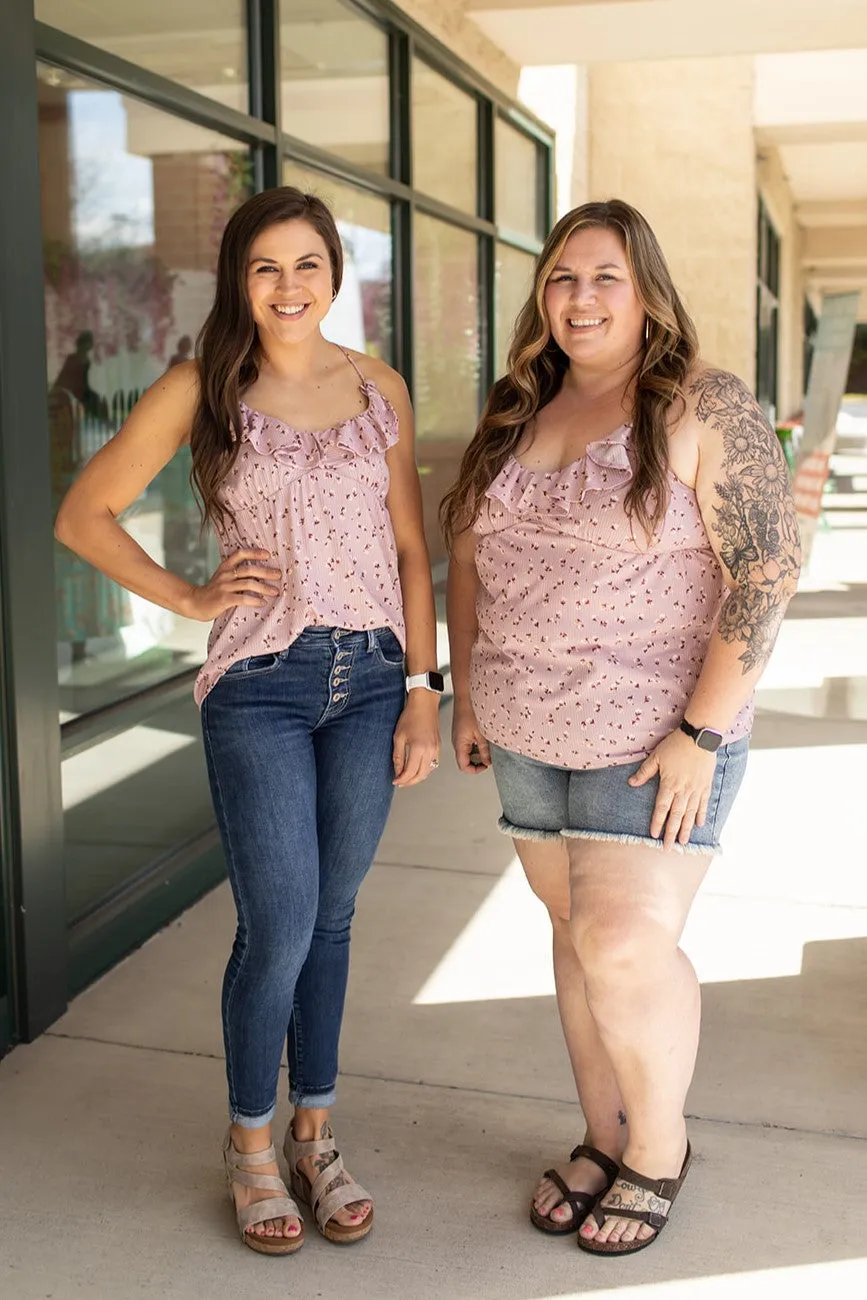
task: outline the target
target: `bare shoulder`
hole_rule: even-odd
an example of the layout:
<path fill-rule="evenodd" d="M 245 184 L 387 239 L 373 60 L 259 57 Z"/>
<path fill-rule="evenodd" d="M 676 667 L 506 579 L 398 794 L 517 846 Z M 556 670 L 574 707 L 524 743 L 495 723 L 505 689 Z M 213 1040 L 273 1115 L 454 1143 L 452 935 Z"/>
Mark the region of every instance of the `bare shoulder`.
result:
<path fill-rule="evenodd" d="M 154 407 L 158 406 L 164 411 L 181 418 L 194 416 L 201 394 L 201 373 L 198 361 L 188 360 L 171 367 L 147 389 L 140 401 Z"/>
<path fill-rule="evenodd" d="M 763 426 L 770 432 L 770 425 L 749 386 L 735 374 L 703 362 L 698 362 L 687 377 L 684 386 L 684 395 L 687 407 L 686 418 L 713 431 L 724 434 L 729 433 L 736 427 L 748 425 L 754 429 Z"/>
<path fill-rule="evenodd" d="M 380 358 L 373 357 L 367 354 L 348 349 L 348 353 L 366 379 L 372 381 L 382 393 L 395 407 L 409 405 L 409 396 L 405 382 L 400 374 Z"/>

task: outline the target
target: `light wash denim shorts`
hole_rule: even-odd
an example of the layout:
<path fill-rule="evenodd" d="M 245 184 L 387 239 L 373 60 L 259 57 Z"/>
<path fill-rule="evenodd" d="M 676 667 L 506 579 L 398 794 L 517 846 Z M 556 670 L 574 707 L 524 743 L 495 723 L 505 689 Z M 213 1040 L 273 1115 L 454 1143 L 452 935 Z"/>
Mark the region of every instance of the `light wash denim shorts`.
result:
<path fill-rule="evenodd" d="M 628 779 L 640 768 L 641 761 L 595 769 L 576 770 L 550 765 L 491 744 L 494 773 L 502 805 L 499 830 L 515 838 L 542 841 L 563 837 L 640 844 L 663 848 L 662 839 L 650 836 L 650 825 L 659 784 L 658 776 L 637 788 L 628 785 Z M 680 853 L 712 854 L 720 850 L 720 834 L 732 807 L 746 768 L 750 736 L 745 736 L 720 747 L 716 756 L 716 767 L 704 826 L 694 826 L 688 844 L 673 846 Z"/>

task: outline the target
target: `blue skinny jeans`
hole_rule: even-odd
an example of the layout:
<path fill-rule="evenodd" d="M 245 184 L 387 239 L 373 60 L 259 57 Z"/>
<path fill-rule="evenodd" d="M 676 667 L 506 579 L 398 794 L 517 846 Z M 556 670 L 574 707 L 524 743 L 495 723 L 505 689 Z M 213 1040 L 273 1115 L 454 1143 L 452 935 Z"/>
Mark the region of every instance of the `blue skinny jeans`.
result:
<path fill-rule="evenodd" d="M 372 864 L 393 796 L 392 736 L 405 699 L 403 652 L 390 629 L 364 631 L 314 627 L 305 629 L 286 650 L 236 661 L 203 701 L 202 724 L 211 789 L 238 916 L 236 936 L 223 981 L 222 1012 L 231 1121 L 249 1128 L 267 1125 L 274 1115 L 284 1039 L 288 1048 L 291 1103 L 307 1108 L 330 1107 L 335 1099 L 339 1039 L 348 977 L 350 930 L 358 888 Z"/>

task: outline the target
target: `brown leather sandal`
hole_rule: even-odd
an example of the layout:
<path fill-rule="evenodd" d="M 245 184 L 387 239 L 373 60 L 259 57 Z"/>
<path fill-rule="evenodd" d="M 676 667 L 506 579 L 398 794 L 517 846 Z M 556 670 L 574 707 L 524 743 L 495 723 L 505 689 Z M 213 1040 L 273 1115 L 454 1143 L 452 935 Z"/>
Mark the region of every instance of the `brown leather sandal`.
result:
<path fill-rule="evenodd" d="M 606 1216 L 640 1221 L 655 1229 L 654 1234 L 646 1240 L 619 1241 L 614 1243 L 583 1239 L 579 1230 L 577 1244 L 581 1250 L 594 1255 L 619 1256 L 634 1254 L 655 1242 L 667 1223 L 672 1206 L 686 1178 L 692 1159 L 691 1146 L 688 1141 L 685 1158 L 679 1176 L 672 1179 L 652 1179 L 642 1175 L 625 1164 L 621 1165 L 620 1173 L 611 1190 L 616 1198 L 621 1198 L 616 1189 L 617 1181 L 650 1194 L 641 1198 L 634 1204 L 644 1203 L 647 1208 L 640 1209 L 619 1204 L 617 1199 L 606 1205 L 601 1205 L 601 1197 L 590 1211 L 599 1228 L 603 1228 Z"/>
<path fill-rule="evenodd" d="M 369 1193 L 358 1183 L 351 1181 L 330 1191 L 328 1189 L 345 1171 L 342 1158 L 336 1150 L 334 1138 L 329 1127 L 325 1139 L 302 1142 L 295 1140 L 291 1123 L 285 1135 L 284 1152 L 290 1168 L 290 1185 L 296 1197 L 311 1207 L 317 1229 L 328 1241 L 344 1244 L 355 1242 L 367 1236 L 373 1225 L 374 1212 L 372 1204 L 367 1216 L 357 1225 L 346 1225 L 333 1221 L 337 1211 L 352 1203 L 371 1200 Z M 333 1153 L 334 1158 L 312 1181 L 297 1167 L 300 1160 L 306 1157 Z"/>
<path fill-rule="evenodd" d="M 574 1148 L 569 1157 L 570 1162 L 583 1157 L 595 1163 L 606 1176 L 606 1184 L 598 1193 L 571 1190 L 555 1169 L 546 1170 L 543 1176 L 552 1181 L 562 1194 L 562 1199 L 552 1210 L 567 1203 L 572 1211 L 572 1218 L 561 1224 L 546 1215 L 541 1214 L 531 1201 L 530 1212 L 531 1221 L 536 1228 L 550 1235 L 562 1235 L 575 1232 L 593 1208 L 598 1199 L 609 1191 L 619 1173 L 618 1164 L 596 1148 L 580 1144 Z"/>

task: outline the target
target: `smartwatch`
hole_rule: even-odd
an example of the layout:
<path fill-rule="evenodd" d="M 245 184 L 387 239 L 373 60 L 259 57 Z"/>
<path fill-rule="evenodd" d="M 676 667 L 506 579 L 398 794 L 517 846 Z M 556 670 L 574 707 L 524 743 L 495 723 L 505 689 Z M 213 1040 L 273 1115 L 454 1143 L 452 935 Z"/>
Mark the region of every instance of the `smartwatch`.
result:
<path fill-rule="evenodd" d="M 723 734 L 710 728 L 698 728 L 694 727 L 684 719 L 680 725 L 680 730 L 693 739 L 698 747 L 706 751 L 714 753 L 719 749 L 723 739 Z"/>
<path fill-rule="evenodd" d="M 439 695 L 444 694 L 444 677 L 439 671 L 433 671 L 406 676 L 406 692 L 418 688 L 423 688 Z"/>

